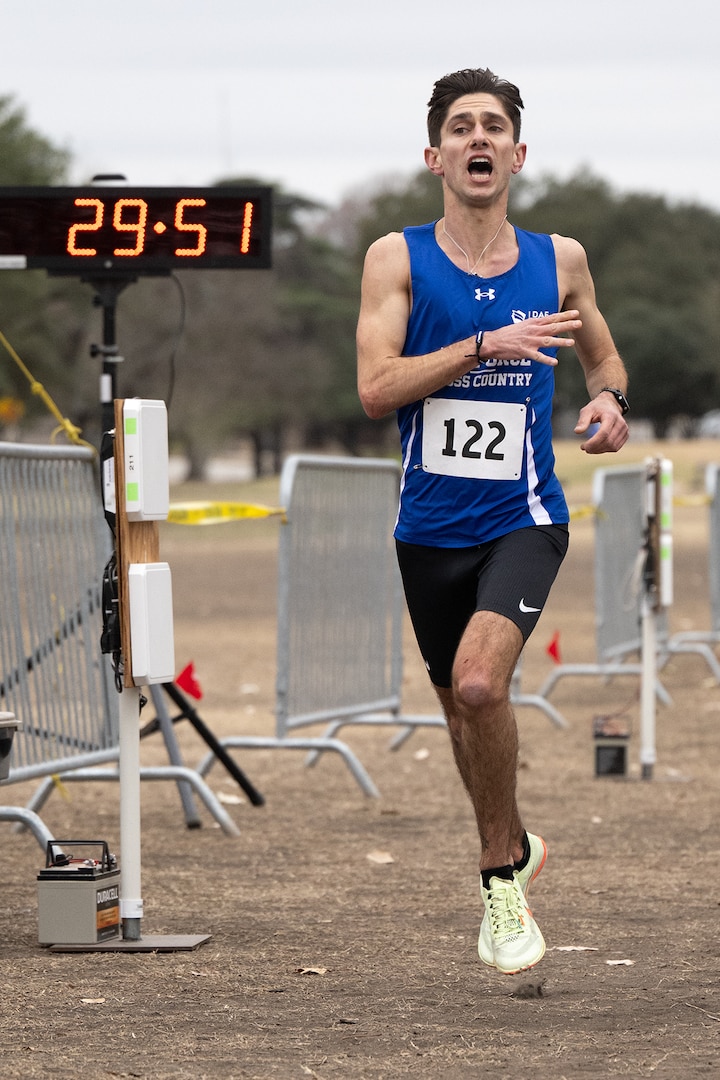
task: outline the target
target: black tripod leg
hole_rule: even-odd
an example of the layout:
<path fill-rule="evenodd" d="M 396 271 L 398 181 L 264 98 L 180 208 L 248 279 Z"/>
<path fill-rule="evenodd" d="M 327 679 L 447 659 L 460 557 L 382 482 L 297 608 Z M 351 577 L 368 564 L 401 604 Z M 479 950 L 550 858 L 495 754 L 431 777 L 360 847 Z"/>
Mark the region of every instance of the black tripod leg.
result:
<path fill-rule="evenodd" d="M 162 695 L 160 687 L 154 684 L 149 686 L 149 692 L 156 711 L 158 728 L 162 733 L 171 764 L 175 766 L 181 766 L 185 764 L 182 759 L 175 735 L 171 718 Z M 196 807 L 191 786 L 187 781 L 178 781 L 177 784 L 188 828 L 200 828 L 201 820 Z"/>
<path fill-rule="evenodd" d="M 182 716 L 188 719 L 198 733 L 228 772 L 246 794 L 252 805 L 261 806 L 265 804 L 265 798 L 257 790 L 238 766 L 174 683 L 162 683 L 163 688 L 175 705 L 182 710 Z"/>

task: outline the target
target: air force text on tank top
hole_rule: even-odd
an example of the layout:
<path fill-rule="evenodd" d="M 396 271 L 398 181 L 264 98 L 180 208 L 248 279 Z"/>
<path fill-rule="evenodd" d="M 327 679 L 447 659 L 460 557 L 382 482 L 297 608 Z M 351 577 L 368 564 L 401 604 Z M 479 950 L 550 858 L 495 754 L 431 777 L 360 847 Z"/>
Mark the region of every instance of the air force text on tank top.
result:
<path fill-rule="evenodd" d="M 554 379 L 553 367 L 528 359 L 505 361 L 490 358 L 428 397 L 398 409 L 403 462 L 400 507 L 394 536 L 407 543 L 443 547 L 465 547 L 486 542 L 521 527 L 569 522 L 567 505 L 554 469 L 551 422 Z M 468 274 L 450 260 L 436 242 L 433 223 L 403 230 L 411 258 L 412 304 L 403 355 L 416 356 L 430 353 L 482 330 L 491 331 L 513 322 L 557 312 L 559 305 L 555 255 L 551 237 L 515 229 L 520 251 L 516 264 L 505 273 L 488 279 Z"/>

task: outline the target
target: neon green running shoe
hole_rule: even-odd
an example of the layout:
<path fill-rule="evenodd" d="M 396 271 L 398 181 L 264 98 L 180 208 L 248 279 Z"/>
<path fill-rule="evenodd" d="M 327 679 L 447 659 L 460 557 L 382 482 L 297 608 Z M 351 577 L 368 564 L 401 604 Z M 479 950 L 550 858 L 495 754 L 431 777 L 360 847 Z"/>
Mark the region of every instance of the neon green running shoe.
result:
<path fill-rule="evenodd" d="M 481 888 L 482 896 L 485 907 L 485 920 L 489 925 L 494 966 L 503 974 L 513 974 L 529 969 L 539 962 L 545 952 L 545 942 L 528 906 L 518 879 L 515 875 L 512 881 L 491 876 L 489 889 Z"/>
<path fill-rule="evenodd" d="M 545 863 L 547 856 L 547 846 L 542 838 L 528 832 L 527 836 L 530 848 L 530 858 L 523 868 L 514 872 L 515 879 L 521 887 L 523 894 L 527 896 L 530 885 L 539 874 Z M 481 960 L 489 966 L 496 966 L 492 932 L 491 931 L 491 920 L 484 915 L 482 920 L 478 942 L 478 953 Z"/>
<path fill-rule="evenodd" d="M 526 896 L 530 885 L 539 874 L 545 864 L 547 856 L 547 846 L 542 838 L 530 833 L 526 833 L 530 849 L 530 854 L 527 864 L 521 869 L 515 870 L 515 874 Z"/>

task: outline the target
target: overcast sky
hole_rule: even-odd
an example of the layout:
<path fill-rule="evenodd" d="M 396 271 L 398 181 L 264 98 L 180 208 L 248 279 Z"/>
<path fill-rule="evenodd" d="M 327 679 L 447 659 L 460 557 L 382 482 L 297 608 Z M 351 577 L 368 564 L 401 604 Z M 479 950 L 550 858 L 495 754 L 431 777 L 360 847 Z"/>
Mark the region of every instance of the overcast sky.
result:
<path fill-rule="evenodd" d="M 455 0 L 241 0 L 0 0 L 3 47 L 0 90 L 26 109 L 29 125 L 73 154 L 72 183 L 85 183 L 97 172 L 124 172 L 131 184 L 209 184 L 227 175 L 250 175 L 334 206 L 350 193 L 387 176 L 410 175 L 423 165 L 426 105 L 436 78 L 459 67 L 488 67 L 519 85 L 525 104 L 523 139 L 528 143 L 527 178 L 550 172 L 563 178 L 585 165 L 619 190 L 651 192 L 720 209 L 719 40 L 715 0 L 511 0 L 492 4 Z"/>

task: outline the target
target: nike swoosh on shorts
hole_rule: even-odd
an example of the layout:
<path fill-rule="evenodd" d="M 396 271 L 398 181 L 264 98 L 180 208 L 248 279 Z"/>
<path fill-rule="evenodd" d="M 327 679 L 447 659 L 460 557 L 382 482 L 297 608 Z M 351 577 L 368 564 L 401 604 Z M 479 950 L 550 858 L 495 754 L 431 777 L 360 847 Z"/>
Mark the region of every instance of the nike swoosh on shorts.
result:
<path fill-rule="evenodd" d="M 519 610 L 524 613 L 532 613 L 539 612 L 543 609 L 526 605 L 523 597 L 519 603 Z"/>

